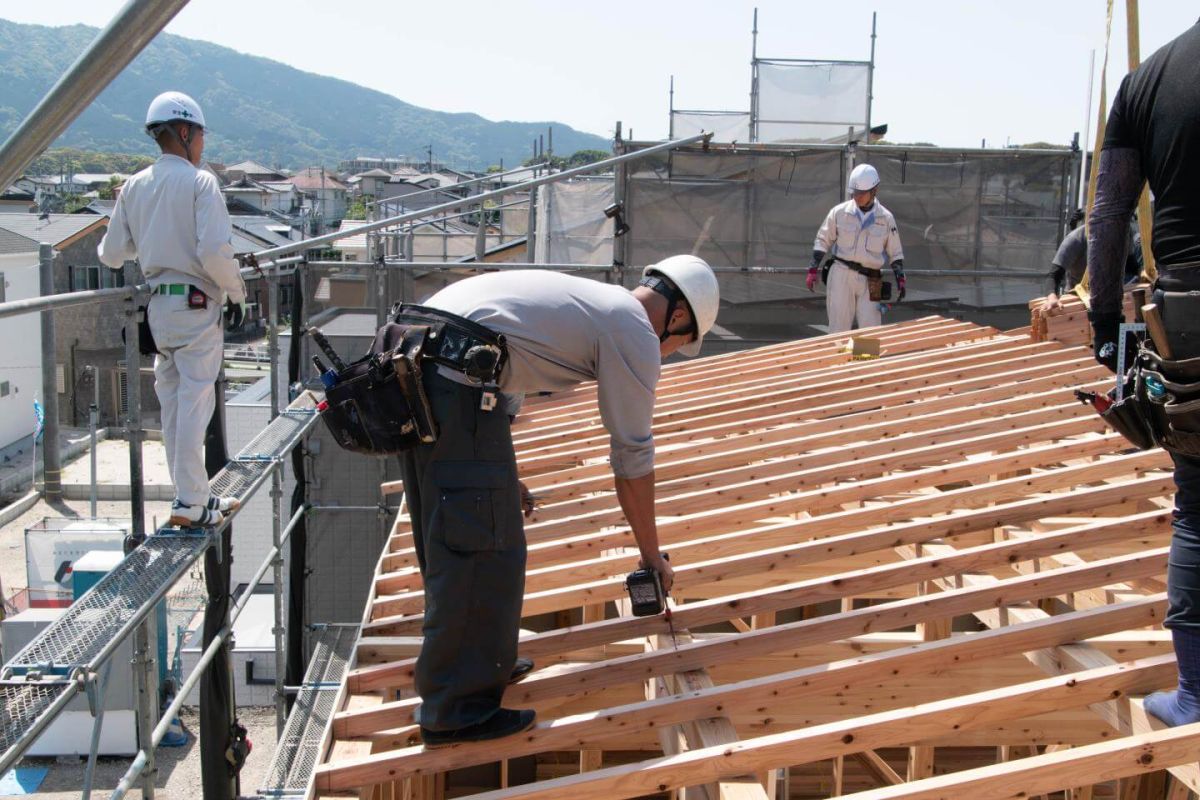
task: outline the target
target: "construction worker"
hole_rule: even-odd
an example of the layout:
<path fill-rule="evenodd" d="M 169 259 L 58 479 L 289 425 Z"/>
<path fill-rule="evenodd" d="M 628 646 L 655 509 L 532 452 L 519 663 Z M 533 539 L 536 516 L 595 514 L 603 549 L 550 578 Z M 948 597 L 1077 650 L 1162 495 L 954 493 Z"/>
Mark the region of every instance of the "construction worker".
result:
<path fill-rule="evenodd" d="M 225 515 L 239 506 L 235 498 L 211 496 L 203 456 L 204 435 L 215 406 L 215 385 L 223 359 L 222 303 L 229 327 L 239 327 L 245 315 L 246 290 L 230 242 L 232 229 L 217 179 L 212 173 L 199 169 L 204 148 L 205 120 L 198 103 L 183 93 L 171 91 L 156 96 L 147 109 L 145 128 L 163 153 L 155 163 L 128 179 L 118 197 L 107 232 L 98 248 L 101 261 L 115 270 L 136 257 L 152 292 L 146 313 L 155 344 L 155 390 L 161 406 L 163 437 L 168 465 L 176 494 L 168 524 L 183 527 L 210 527 L 222 524 Z"/>
<path fill-rule="evenodd" d="M 1060 296 L 1080 282 L 1086 269 L 1087 255 L 1087 241 L 1086 228 L 1081 225 L 1084 219 L 1084 212 L 1079 208 L 1072 215 L 1069 222 L 1070 230 L 1057 249 L 1046 277 L 1045 285 L 1047 293 L 1045 300 L 1045 310 L 1061 307 Z M 1124 269 L 1126 281 L 1136 281 L 1142 272 L 1141 253 L 1141 241 L 1135 226 L 1131 225 L 1128 252 Z"/>
<path fill-rule="evenodd" d="M 829 253 L 834 259 L 828 271 L 826 301 L 830 333 L 849 331 L 856 321 L 859 328 L 877 326 L 881 323 L 880 296 L 872 296 L 871 283 L 880 284 L 880 270 L 890 262 L 896 281 L 897 301 L 902 301 L 906 293 L 906 282 L 903 270 L 903 253 L 894 216 L 876 199 L 880 178 L 876 169 L 867 163 L 852 169 L 848 184 L 851 199 L 832 208 L 817 232 L 811 264 L 806 277 L 806 287 L 814 292 L 822 264 Z"/>
<path fill-rule="evenodd" d="M 617 497 L 639 549 L 642 565 L 656 570 L 669 591 L 674 573 L 659 548 L 654 508 L 654 445 L 651 429 L 656 387 L 662 358 L 675 352 L 694 357 L 717 316 L 719 297 L 716 276 L 701 258 L 680 254 L 646 268 L 635 290 L 552 272 L 520 271 L 484 274 L 449 285 L 421 306 L 403 306 L 395 321 L 445 323 L 464 343 L 454 351 L 470 353 L 473 348 L 501 347 L 498 405 L 492 410 L 487 390 L 461 372 L 427 359 L 422 373 L 440 438 L 401 454 L 402 475 L 425 592 L 424 638 L 414 681 L 422 700 L 418 718 L 426 747 L 497 738 L 520 732 L 534 724 L 534 711 L 500 708 L 506 685 L 533 667 L 531 662 L 516 659 L 526 560 L 522 514 L 533 506 L 519 478 L 509 425 L 525 393 L 565 389 L 582 381 L 597 380 L 599 415 L 610 436 L 610 461 Z"/>
<path fill-rule="evenodd" d="M 1115 371 L 1122 303 L 1122 266 L 1125 262 L 1127 226 L 1146 180 L 1154 197 L 1152 247 L 1158 272 L 1152 299 L 1162 316 L 1172 360 L 1200 358 L 1200 199 L 1195 190 L 1200 177 L 1200 27 L 1198 23 L 1152 55 L 1124 79 L 1112 105 L 1098 165 L 1095 200 L 1089 223 L 1088 271 L 1091 296 L 1095 354 L 1098 361 Z M 1200 722 L 1200 458 L 1171 449 L 1176 487 L 1173 533 L 1167 571 L 1168 611 L 1163 625 L 1171 630 L 1179 673 L 1177 690 L 1148 695 L 1144 708 L 1170 726 Z M 1194 421 L 1181 416 L 1171 422 L 1186 431 Z M 1172 361 L 1165 361 L 1162 372 L 1174 374 Z"/>

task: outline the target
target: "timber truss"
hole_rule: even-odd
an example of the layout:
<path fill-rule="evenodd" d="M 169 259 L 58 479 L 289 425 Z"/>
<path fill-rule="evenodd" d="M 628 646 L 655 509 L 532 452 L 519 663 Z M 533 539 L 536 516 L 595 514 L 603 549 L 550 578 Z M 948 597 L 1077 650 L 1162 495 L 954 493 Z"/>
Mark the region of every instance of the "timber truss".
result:
<path fill-rule="evenodd" d="M 513 431 L 523 480 L 542 502 L 526 526 L 529 554 L 521 654 L 535 660 L 538 669 L 506 694 L 506 706 L 537 708 L 539 722 L 530 732 L 496 741 L 425 751 L 414 724 L 413 666 L 420 644 L 423 597 L 407 517 L 401 512 L 381 558 L 352 664 L 341 690 L 309 796 L 377 798 L 620 798 L 675 795 L 690 798 L 957 798 L 1058 797 L 1185 798 L 1200 785 L 1200 725 L 1167 730 L 1143 712 L 1139 696 L 1174 685 L 1177 669 L 1162 621 L 1173 484 L 1166 453 L 1134 451 L 1071 395 L 1074 387 L 1103 388 L 1112 380 L 1084 348 L 933 317 L 867 331 L 882 340 L 883 358 L 853 362 L 842 347 L 846 337 L 825 336 L 672 365 L 663 369 L 656 415 L 659 536 L 676 569 L 673 637 L 663 617 L 631 617 L 622 582 L 638 561 L 607 472 L 608 439 L 596 413 L 594 384 L 529 403 Z"/>

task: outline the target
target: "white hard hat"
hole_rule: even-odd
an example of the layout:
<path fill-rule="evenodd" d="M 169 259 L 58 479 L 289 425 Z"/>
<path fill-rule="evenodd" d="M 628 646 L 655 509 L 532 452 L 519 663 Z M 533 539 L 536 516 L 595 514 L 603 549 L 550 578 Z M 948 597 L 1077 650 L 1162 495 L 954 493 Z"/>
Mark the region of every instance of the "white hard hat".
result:
<path fill-rule="evenodd" d="M 855 167 L 851 173 L 848 182 L 848 191 L 868 191 L 878 186 L 880 182 L 880 178 L 876 169 L 872 166 L 868 164 L 862 164 Z"/>
<path fill-rule="evenodd" d="M 682 294 L 690 307 L 696 327 L 697 335 L 695 341 L 682 346 L 678 352 L 689 357 L 699 353 L 704 335 L 712 328 L 717 317 L 719 305 L 719 288 L 717 279 L 710 266 L 701 258 L 690 255 L 675 255 L 643 269 L 643 278 L 657 273 L 669 279 Z"/>
<path fill-rule="evenodd" d="M 187 95 L 177 91 L 167 91 L 154 98 L 148 107 L 145 124 L 147 129 L 159 124 L 176 121 L 188 122 L 202 127 L 206 127 L 203 113 L 196 101 Z"/>

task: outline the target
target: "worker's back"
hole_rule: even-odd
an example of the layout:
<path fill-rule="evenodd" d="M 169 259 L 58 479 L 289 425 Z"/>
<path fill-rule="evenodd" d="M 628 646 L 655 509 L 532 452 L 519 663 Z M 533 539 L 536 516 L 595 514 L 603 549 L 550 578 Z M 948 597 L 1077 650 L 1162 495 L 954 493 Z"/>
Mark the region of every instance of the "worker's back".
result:
<path fill-rule="evenodd" d="M 1153 253 L 1158 264 L 1164 269 L 1200 265 L 1200 173 L 1200 22 L 1156 52 L 1124 80 L 1115 100 L 1105 139 L 1105 147 L 1126 147 L 1136 149 L 1155 201 L 1153 236 Z"/>

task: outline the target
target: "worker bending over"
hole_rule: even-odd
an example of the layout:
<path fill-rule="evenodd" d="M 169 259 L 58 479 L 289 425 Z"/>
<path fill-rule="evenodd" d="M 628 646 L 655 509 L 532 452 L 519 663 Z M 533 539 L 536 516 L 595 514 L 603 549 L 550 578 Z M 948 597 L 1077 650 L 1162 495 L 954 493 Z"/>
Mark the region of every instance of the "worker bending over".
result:
<path fill-rule="evenodd" d="M 906 292 L 902 249 L 894 216 L 876 198 L 880 177 L 874 166 L 863 164 L 853 168 L 848 183 L 851 199 L 832 208 L 817 232 L 812 260 L 806 279 L 807 289 L 815 291 L 819 271 L 828 253 L 834 258 L 827 277 L 826 302 L 830 334 L 851 330 L 856 320 L 859 328 L 878 326 L 881 322 L 880 301 L 881 269 L 890 262 L 896 281 L 898 301 L 904 300 Z"/>
<path fill-rule="evenodd" d="M 1157 367 L 1169 382 L 1168 409 L 1177 406 L 1180 414 L 1172 414 L 1164 445 L 1174 460 L 1175 507 L 1167 576 L 1168 609 L 1163 625 L 1171 631 L 1179 674 L 1177 690 L 1148 695 L 1144 708 L 1170 726 L 1200 722 L 1200 447 L 1195 446 L 1200 423 L 1192 398 L 1200 388 L 1192 359 L 1200 358 L 1200 197 L 1195 190 L 1200 179 L 1200 27 L 1200 22 L 1153 54 L 1124 79 L 1112 105 L 1099 158 L 1095 199 L 1089 225 L 1088 270 L 1092 307 L 1090 313 L 1097 361 L 1116 371 L 1122 302 L 1122 266 L 1125 261 L 1128 223 L 1146 181 L 1154 197 L 1152 249 L 1158 270 L 1152 299 L 1162 317 L 1171 358 L 1159 357 Z"/>
<path fill-rule="evenodd" d="M 161 406 L 163 442 L 175 493 L 169 524 L 184 527 L 213 527 L 223 522 L 225 514 L 239 506 L 235 498 L 211 496 L 203 455 L 203 439 L 215 405 L 215 385 L 223 360 L 222 302 L 230 327 L 240 326 L 245 313 L 246 290 L 230 243 L 231 225 L 216 176 L 199 168 L 204 146 L 205 124 L 202 110 L 192 98 L 179 92 L 165 92 L 150 103 L 144 127 L 163 153 L 152 165 L 129 178 L 120 191 L 107 232 L 99 246 L 100 261 L 115 270 L 136 257 L 152 292 L 146 314 L 155 345 L 155 390 Z"/>
<path fill-rule="evenodd" d="M 535 711 L 500 708 L 506 685 L 533 665 L 517 658 L 518 629 L 523 604 L 526 549 L 522 517 L 524 486 L 519 482 L 510 424 L 525 393 L 561 390 L 584 381 L 597 380 L 599 415 L 610 436 L 610 461 L 617 497 L 639 549 L 642 565 L 656 570 L 669 591 L 673 571 L 659 548 L 654 506 L 655 482 L 652 419 L 661 360 L 674 352 L 695 356 L 717 316 L 719 297 L 716 276 L 702 259 L 681 254 L 646 268 L 635 290 L 551 272 L 521 271 L 486 274 L 460 281 L 438 292 L 422 306 L 402 306 L 395 322 L 444 324 L 465 364 L 484 348 L 498 348 L 498 373 L 474 377 L 428 358 L 421 369 L 439 435 L 436 441 L 401 453 L 402 475 L 425 592 L 424 638 L 414 677 L 422 702 L 418 717 L 424 742 L 431 747 L 496 738 L 523 731 L 534 723 Z M 500 387 L 494 409 L 489 384 Z"/>
<path fill-rule="evenodd" d="M 1070 230 L 1059 245 L 1046 276 L 1045 285 L 1046 292 L 1045 305 L 1046 311 L 1061 307 L 1060 297 L 1080 283 L 1086 270 L 1087 258 L 1087 228 L 1081 224 L 1085 218 L 1082 209 L 1074 211 L 1070 219 Z M 1129 234 L 1129 246 L 1124 268 L 1125 282 L 1136 281 L 1142 272 L 1141 253 L 1141 241 L 1135 226 L 1131 224 Z"/>

